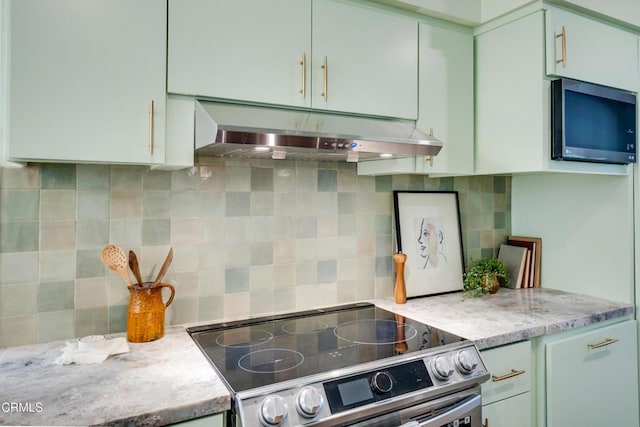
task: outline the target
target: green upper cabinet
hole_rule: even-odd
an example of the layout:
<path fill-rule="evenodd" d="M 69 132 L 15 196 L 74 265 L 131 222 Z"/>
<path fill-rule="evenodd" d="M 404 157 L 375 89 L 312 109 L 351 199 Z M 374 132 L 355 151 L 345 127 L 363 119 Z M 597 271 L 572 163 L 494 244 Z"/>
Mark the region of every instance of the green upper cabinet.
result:
<path fill-rule="evenodd" d="M 168 91 L 175 94 L 196 95 L 226 99 L 303 107 L 311 107 L 310 81 L 311 57 L 311 0 L 244 0 L 222 1 L 200 0 L 169 0 L 168 77 Z"/>
<path fill-rule="evenodd" d="M 426 133 L 432 132 L 433 136 L 443 141 L 443 147 L 436 157 L 417 157 L 364 161 L 358 163 L 358 173 L 362 175 L 379 175 L 404 173 L 438 175 L 439 176 L 472 174 L 474 167 L 474 88 L 473 39 L 470 29 L 449 25 L 442 26 L 429 23 L 419 23 L 419 81 L 418 102 L 419 110 L 417 128 Z"/>
<path fill-rule="evenodd" d="M 7 124 L 7 159 L 18 161 L 94 162 L 148 164 L 164 162 L 164 127 L 166 88 L 166 2 L 157 0 L 16 0 L 9 2 Z"/>
<path fill-rule="evenodd" d="M 312 106 L 319 109 L 412 119 L 417 119 L 418 63 L 418 22 L 414 20 L 347 2 L 327 0 L 313 0 L 312 42 Z"/>
<path fill-rule="evenodd" d="M 475 173 L 482 174 L 521 173 L 538 172 L 562 172 L 626 175 L 631 167 L 625 165 L 603 164 L 551 160 L 550 93 L 550 81 L 558 77 L 545 75 L 545 60 L 548 49 L 544 36 L 556 38 L 544 30 L 547 16 L 556 14 L 555 10 L 537 10 L 498 25 L 480 27 L 476 30 L 475 53 Z M 586 71 L 584 77 L 595 83 L 606 84 L 605 79 L 598 78 L 619 67 L 608 63 L 600 63 L 599 49 L 590 53 L 596 63 Z M 571 49 L 572 43 L 566 38 L 567 62 L 577 60 Z M 638 48 L 630 53 L 634 59 L 631 73 L 637 73 Z M 617 30 L 605 26 L 604 35 Z M 568 38 L 572 35 L 566 27 Z M 613 44 L 609 49 L 617 50 Z"/>
<path fill-rule="evenodd" d="M 559 9 L 551 9 L 546 12 L 546 70 L 548 75 L 560 76 L 638 92 L 639 87 L 638 50 L 638 35 Z"/>
<path fill-rule="evenodd" d="M 444 28 L 422 23 L 420 27 L 419 117 L 416 127 L 427 132 L 433 132 L 434 136 L 442 140 L 444 145 L 440 152 L 432 160 L 418 159 L 417 170 L 431 175 L 438 174 L 453 175 L 472 174 L 474 170 L 474 87 L 473 38 L 469 32 Z"/>
<path fill-rule="evenodd" d="M 318 0 L 238 0 L 231 2 L 213 2 L 205 0 L 169 0 L 168 75 L 168 92 L 177 94 L 355 113 L 417 119 L 417 22 L 372 6 L 348 1 Z"/>

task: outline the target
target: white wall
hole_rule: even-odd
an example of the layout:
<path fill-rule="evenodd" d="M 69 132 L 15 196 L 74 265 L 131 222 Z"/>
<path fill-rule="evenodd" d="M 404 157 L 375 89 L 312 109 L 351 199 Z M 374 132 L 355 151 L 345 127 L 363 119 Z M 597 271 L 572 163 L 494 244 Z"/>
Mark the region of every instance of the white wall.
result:
<path fill-rule="evenodd" d="M 567 174 L 542 174 L 538 175 L 515 175 L 512 181 L 512 234 L 542 238 L 541 277 L 541 286 L 590 295 L 634 304 L 633 176 L 606 176 Z"/>

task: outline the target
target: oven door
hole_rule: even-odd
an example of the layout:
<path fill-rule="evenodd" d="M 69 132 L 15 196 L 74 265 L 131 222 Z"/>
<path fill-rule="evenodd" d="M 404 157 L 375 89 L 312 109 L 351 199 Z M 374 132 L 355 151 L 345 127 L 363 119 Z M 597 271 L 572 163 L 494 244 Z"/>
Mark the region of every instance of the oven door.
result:
<path fill-rule="evenodd" d="M 482 401 L 479 386 L 474 388 L 408 407 L 389 413 L 357 422 L 349 425 L 353 427 L 444 427 L 450 426 L 469 427 L 482 427 Z"/>

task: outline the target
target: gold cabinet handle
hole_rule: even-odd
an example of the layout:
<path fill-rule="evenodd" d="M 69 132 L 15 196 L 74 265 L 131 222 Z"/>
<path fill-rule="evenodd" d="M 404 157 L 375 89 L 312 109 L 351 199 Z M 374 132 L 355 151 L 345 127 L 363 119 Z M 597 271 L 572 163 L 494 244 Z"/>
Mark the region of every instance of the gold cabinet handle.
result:
<path fill-rule="evenodd" d="M 328 63 L 327 56 L 325 56 L 323 61 L 323 65 L 321 67 L 323 70 L 323 91 L 321 95 L 324 99 L 325 103 L 327 101 L 328 97 Z"/>
<path fill-rule="evenodd" d="M 150 155 L 153 155 L 154 147 L 154 102 L 155 101 L 151 100 L 149 110 L 149 149 Z"/>
<path fill-rule="evenodd" d="M 306 51 L 302 56 L 300 63 L 302 71 L 302 86 L 300 90 L 301 95 L 302 93 L 302 98 L 305 99 L 306 97 Z"/>
<path fill-rule="evenodd" d="M 563 24 L 561 33 L 557 34 L 555 38 L 561 38 L 562 46 L 562 54 L 561 59 L 557 60 L 556 59 L 556 64 L 561 63 L 563 68 L 566 68 L 566 30 L 564 25 Z"/>
<path fill-rule="evenodd" d="M 616 339 L 607 338 L 603 341 L 595 344 L 588 344 L 588 349 L 595 349 L 607 346 L 615 343 L 619 341 Z"/>
<path fill-rule="evenodd" d="M 492 381 L 494 382 L 498 382 L 524 374 L 527 371 L 523 370 L 519 370 L 511 369 L 511 372 L 507 374 L 499 376 L 493 375 L 492 376 Z"/>
<path fill-rule="evenodd" d="M 489 427 L 489 422 L 488 418 L 485 418 L 485 423 L 482 424 L 482 427 Z"/>

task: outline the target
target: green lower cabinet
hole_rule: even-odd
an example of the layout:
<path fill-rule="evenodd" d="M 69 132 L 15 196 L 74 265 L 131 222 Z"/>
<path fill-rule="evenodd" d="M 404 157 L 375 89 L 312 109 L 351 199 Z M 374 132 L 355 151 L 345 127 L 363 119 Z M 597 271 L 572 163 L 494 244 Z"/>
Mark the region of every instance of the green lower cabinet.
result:
<path fill-rule="evenodd" d="M 224 423 L 225 417 L 223 413 L 219 413 L 212 415 L 208 416 L 185 421 L 178 423 L 172 424 L 172 426 L 183 427 L 223 427 Z"/>
<path fill-rule="evenodd" d="M 637 326 L 635 319 L 563 337 L 546 342 L 544 349 L 546 364 L 545 380 L 546 410 L 546 427 L 580 426 L 585 427 L 595 427 L 621 425 L 632 427 L 639 425 L 638 388 Z"/>
<path fill-rule="evenodd" d="M 482 357 L 487 369 L 491 374 L 491 378 L 482 385 L 483 413 L 483 427 L 504 427 L 509 426 L 532 427 L 532 408 L 531 389 L 532 353 L 530 340 L 481 351 Z"/>
<path fill-rule="evenodd" d="M 532 427 L 531 414 L 531 396 L 528 392 L 489 404 L 482 407 L 482 413 L 483 427 Z"/>

